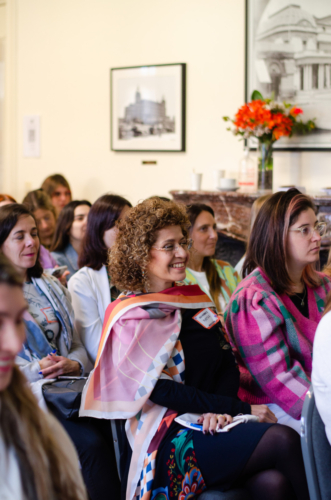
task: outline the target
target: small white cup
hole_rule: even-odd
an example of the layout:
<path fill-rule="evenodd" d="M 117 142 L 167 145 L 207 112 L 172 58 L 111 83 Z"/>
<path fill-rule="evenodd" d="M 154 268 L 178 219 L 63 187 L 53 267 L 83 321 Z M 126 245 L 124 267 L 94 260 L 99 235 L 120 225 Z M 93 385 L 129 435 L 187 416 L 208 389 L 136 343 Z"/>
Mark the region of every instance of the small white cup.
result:
<path fill-rule="evenodd" d="M 191 173 L 191 187 L 193 191 L 196 191 L 201 190 L 202 177 L 202 173 Z"/>
<path fill-rule="evenodd" d="M 220 185 L 220 179 L 224 178 L 225 174 L 225 170 L 213 170 L 213 175 L 214 185 L 217 189 Z"/>
<path fill-rule="evenodd" d="M 232 178 L 221 178 L 220 180 L 219 187 L 223 189 L 232 189 L 236 187 L 236 179 Z"/>

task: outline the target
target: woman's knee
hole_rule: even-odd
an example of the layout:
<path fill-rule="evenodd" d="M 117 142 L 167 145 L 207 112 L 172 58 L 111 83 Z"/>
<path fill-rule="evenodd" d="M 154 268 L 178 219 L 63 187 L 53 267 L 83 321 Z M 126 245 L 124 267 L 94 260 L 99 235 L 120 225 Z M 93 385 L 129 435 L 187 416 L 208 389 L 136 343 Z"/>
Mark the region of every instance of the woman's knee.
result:
<path fill-rule="evenodd" d="M 301 448 L 300 437 L 298 433 L 293 429 L 284 425 L 276 424 L 267 431 L 269 435 L 267 439 L 269 441 L 268 445 L 275 455 L 274 457 L 282 460 L 288 458 L 293 457 L 299 454 L 301 457 Z"/>
<path fill-rule="evenodd" d="M 245 486 L 251 493 L 253 498 L 257 500 L 268 498 L 268 500 L 285 500 L 293 498 L 293 490 L 291 484 L 284 474 L 275 469 L 271 469 L 259 473 L 250 478 L 245 484 Z"/>

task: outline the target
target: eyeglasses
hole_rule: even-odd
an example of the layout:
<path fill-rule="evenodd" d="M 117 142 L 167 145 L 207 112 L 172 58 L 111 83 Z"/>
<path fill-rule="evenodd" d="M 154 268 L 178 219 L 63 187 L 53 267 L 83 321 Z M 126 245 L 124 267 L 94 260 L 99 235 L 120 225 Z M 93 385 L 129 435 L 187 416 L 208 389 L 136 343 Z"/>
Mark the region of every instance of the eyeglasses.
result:
<path fill-rule="evenodd" d="M 170 243 L 166 244 L 163 248 L 153 246 L 152 248 L 156 249 L 157 250 L 166 252 L 170 254 L 170 253 L 174 253 L 178 250 L 180 249 L 184 249 L 186 251 L 191 249 L 193 242 L 192 238 L 181 242 L 177 245 Z"/>
<path fill-rule="evenodd" d="M 294 229 L 290 229 L 289 231 L 296 232 L 300 232 L 305 239 L 310 239 L 315 231 L 321 237 L 325 236 L 327 229 L 327 223 L 325 222 L 318 222 L 314 227 L 308 226 L 306 226 Z"/>

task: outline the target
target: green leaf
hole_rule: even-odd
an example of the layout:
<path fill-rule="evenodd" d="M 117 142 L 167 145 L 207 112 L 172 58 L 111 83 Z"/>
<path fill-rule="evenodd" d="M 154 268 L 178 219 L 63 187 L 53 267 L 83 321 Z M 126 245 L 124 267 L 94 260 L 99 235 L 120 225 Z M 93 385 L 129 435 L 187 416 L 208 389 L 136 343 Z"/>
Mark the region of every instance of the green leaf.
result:
<path fill-rule="evenodd" d="M 185 464 L 184 458 L 186 451 L 190 449 L 190 448 L 194 449 L 193 444 L 193 431 L 184 431 L 179 434 L 171 441 L 174 445 L 175 449 L 175 459 L 178 467 L 182 475 L 185 476 L 184 464 Z"/>
<path fill-rule="evenodd" d="M 224 116 L 222 117 L 224 121 L 228 121 L 231 119 L 227 116 Z"/>
<path fill-rule="evenodd" d="M 263 96 L 262 95 L 258 90 L 254 90 L 252 93 L 251 98 L 252 102 L 254 100 L 263 100 Z"/>

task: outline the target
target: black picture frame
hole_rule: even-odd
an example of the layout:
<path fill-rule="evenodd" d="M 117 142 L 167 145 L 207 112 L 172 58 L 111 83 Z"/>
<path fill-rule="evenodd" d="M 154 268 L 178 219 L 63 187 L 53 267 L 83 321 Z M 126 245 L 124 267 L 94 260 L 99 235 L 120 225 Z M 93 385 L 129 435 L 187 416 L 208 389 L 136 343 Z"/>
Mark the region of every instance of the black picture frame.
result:
<path fill-rule="evenodd" d="M 110 72 L 111 134 L 111 150 L 118 152 L 184 152 L 186 148 L 186 63 L 171 63 L 151 65 L 111 68 Z"/>
<path fill-rule="evenodd" d="M 318 4 L 312 0 L 309 10 L 303 8 L 300 3 L 285 0 L 280 3 L 271 0 L 246 0 L 245 93 L 245 101 L 249 103 L 253 89 L 259 90 L 265 99 L 270 97 L 272 90 L 280 101 L 290 102 L 303 109 L 303 120 L 316 119 L 316 130 L 306 135 L 282 138 L 273 145 L 276 151 L 331 151 L 331 1 L 322 0 Z M 251 149 L 256 149 L 256 141 L 248 140 Z M 322 48 L 328 48 L 329 52 Z"/>

